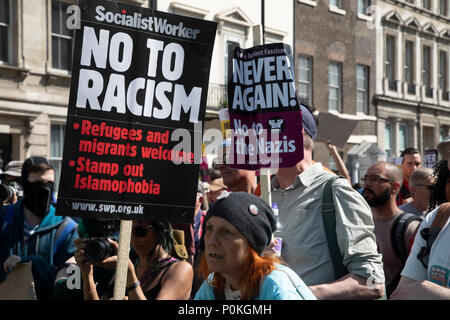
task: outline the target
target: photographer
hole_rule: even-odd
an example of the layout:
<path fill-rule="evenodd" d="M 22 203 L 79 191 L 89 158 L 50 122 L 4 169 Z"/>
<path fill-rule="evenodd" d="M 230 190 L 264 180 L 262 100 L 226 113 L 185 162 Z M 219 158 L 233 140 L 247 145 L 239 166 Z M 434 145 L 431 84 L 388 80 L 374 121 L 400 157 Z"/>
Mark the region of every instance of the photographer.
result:
<path fill-rule="evenodd" d="M 90 260 L 97 261 L 101 261 L 110 256 L 114 256 L 116 252 L 115 248 L 111 246 L 107 238 L 118 240 L 118 236 L 120 224 L 120 220 L 104 219 L 88 219 L 84 218 L 79 221 L 77 229 L 80 239 L 75 243 L 83 243 L 88 246 L 87 252 L 87 256 Z M 88 274 L 87 270 L 81 269 L 77 264 L 75 257 L 71 257 L 66 263 L 64 268 L 61 269 L 56 276 L 54 288 L 54 298 L 60 300 L 83 300 L 84 296 L 81 286 L 76 288 L 74 284 L 85 281 L 84 276 L 80 279 L 69 279 L 73 271 L 77 268 L 85 275 Z M 114 270 L 109 270 L 95 266 L 92 271 L 93 273 L 93 278 L 97 284 L 97 290 L 100 296 L 106 295 L 109 284 L 114 275 Z M 73 277 L 81 276 L 80 272 L 74 272 Z"/>
<path fill-rule="evenodd" d="M 23 161 L 11 161 L 5 166 L 5 171 L 0 174 L 0 179 L 2 183 L 0 185 L 0 201 L 2 205 L 13 204 L 17 202 L 23 195 L 23 193 L 20 180 Z"/>
<path fill-rule="evenodd" d="M 128 298 L 132 300 L 172 300 L 189 299 L 191 290 L 193 274 L 192 266 L 188 262 L 176 260 L 169 254 L 173 249 L 174 243 L 171 225 L 165 222 L 155 222 L 133 221 L 131 240 L 132 251 L 129 256 L 137 255 L 137 259 L 133 263 L 129 258 L 128 263 L 127 292 Z M 108 270 L 115 270 L 117 259 L 116 253 L 118 248 L 117 242 L 108 238 L 107 243 L 103 243 L 108 252 L 107 256 L 92 256 L 92 252 L 86 239 L 75 239 L 77 249 L 74 255 L 77 265 L 81 268 L 83 287 L 83 295 L 85 300 L 95 300 L 112 298 L 113 278 L 109 284 L 108 290 L 101 292 L 96 284 L 94 273 L 94 267 L 101 267 Z M 114 255 L 109 254 L 114 251 Z"/>

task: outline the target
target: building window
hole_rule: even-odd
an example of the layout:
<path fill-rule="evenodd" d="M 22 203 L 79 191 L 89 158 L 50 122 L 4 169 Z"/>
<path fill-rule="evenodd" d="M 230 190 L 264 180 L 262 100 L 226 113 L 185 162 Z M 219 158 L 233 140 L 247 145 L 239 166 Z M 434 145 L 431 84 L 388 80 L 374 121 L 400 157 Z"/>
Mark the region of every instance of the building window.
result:
<path fill-rule="evenodd" d="M 330 6 L 334 6 L 338 8 L 342 9 L 342 0 L 330 0 L 329 4 Z"/>
<path fill-rule="evenodd" d="M 431 10 L 431 0 L 422 0 L 422 7 L 427 10 Z"/>
<path fill-rule="evenodd" d="M 385 127 L 385 139 L 384 143 L 385 147 L 384 146 L 386 158 L 389 158 L 393 156 L 392 149 L 393 144 L 392 137 L 393 139 L 392 130 L 392 124 L 388 122 L 386 122 Z"/>
<path fill-rule="evenodd" d="M 225 84 L 228 84 L 229 78 L 228 80 L 228 75 L 232 75 L 233 74 L 232 70 L 233 64 L 232 66 L 232 61 L 234 53 L 234 48 L 236 47 L 240 47 L 240 44 L 236 42 L 232 41 L 226 41 L 226 48 L 224 57 L 225 61 L 224 62 L 224 66 Z"/>
<path fill-rule="evenodd" d="M 67 29 L 66 22 L 67 16 L 67 8 L 70 4 L 58 1 L 52 0 L 52 17 L 51 26 L 52 30 L 51 34 L 52 38 L 52 68 L 71 71 L 72 63 L 72 56 L 74 40 L 74 31 Z"/>
<path fill-rule="evenodd" d="M 369 67 L 361 65 L 357 65 L 356 73 L 357 91 L 357 112 L 361 113 L 368 114 L 368 108 L 369 86 Z"/>
<path fill-rule="evenodd" d="M 390 35 L 386 35 L 386 41 L 385 64 L 385 75 L 389 82 L 389 89 L 393 91 L 397 91 L 397 85 L 395 75 L 395 60 L 396 50 L 395 41 L 395 37 Z"/>
<path fill-rule="evenodd" d="M 65 125 L 53 124 L 51 126 L 51 139 L 50 152 L 50 156 L 49 160 L 55 170 L 55 190 L 58 190 L 60 176 L 61 174 L 61 167 L 63 152 L 64 139 Z"/>
<path fill-rule="evenodd" d="M 405 124 L 400 124 L 399 127 L 399 134 L 398 149 L 401 150 L 405 150 L 408 146 L 408 136 L 407 125 Z"/>
<path fill-rule="evenodd" d="M 448 55 L 446 51 L 441 50 L 439 56 L 439 73 L 438 78 L 439 86 L 442 91 L 442 99 L 446 101 L 449 101 L 448 83 Z"/>
<path fill-rule="evenodd" d="M 329 86 L 328 91 L 328 105 L 330 111 L 336 111 L 341 112 L 341 93 L 342 71 L 342 67 L 341 63 L 335 62 L 329 62 L 328 73 Z"/>
<path fill-rule="evenodd" d="M 431 82 L 431 47 L 427 46 L 423 46 L 422 69 L 422 81 L 425 88 L 425 93 L 427 97 L 432 97 Z"/>
<path fill-rule="evenodd" d="M 437 148 L 436 147 L 434 141 L 434 127 L 428 127 L 424 126 L 423 129 L 423 146 L 422 150 L 433 149 Z"/>
<path fill-rule="evenodd" d="M 10 11 L 9 0 L 0 0 L 0 61 L 8 62 L 9 58 L 9 54 L 10 42 Z"/>
<path fill-rule="evenodd" d="M 445 139 L 448 135 L 448 126 L 441 126 L 439 133 L 439 142 Z"/>
<path fill-rule="evenodd" d="M 448 16 L 448 0 L 440 0 L 440 15 L 444 16 Z"/>
<path fill-rule="evenodd" d="M 298 74 L 298 94 L 300 99 L 312 104 L 312 57 L 308 56 L 300 55 L 299 60 L 298 67 L 299 65 Z"/>
<path fill-rule="evenodd" d="M 412 41 L 406 41 L 405 44 L 405 63 L 404 68 L 405 82 L 407 83 L 408 89 L 408 94 L 415 94 L 415 87 L 414 60 L 414 42 Z"/>
<path fill-rule="evenodd" d="M 361 14 L 368 15 L 368 8 L 370 4 L 370 0 L 358 0 L 358 3 L 357 12 Z"/>

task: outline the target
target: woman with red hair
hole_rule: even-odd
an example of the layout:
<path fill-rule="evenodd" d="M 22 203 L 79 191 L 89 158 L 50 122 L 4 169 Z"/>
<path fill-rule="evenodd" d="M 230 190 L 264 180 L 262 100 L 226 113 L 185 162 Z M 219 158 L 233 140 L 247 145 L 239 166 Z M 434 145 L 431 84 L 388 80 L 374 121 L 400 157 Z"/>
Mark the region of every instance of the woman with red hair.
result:
<path fill-rule="evenodd" d="M 272 234 L 276 227 L 275 219 L 271 208 L 261 199 L 251 194 L 240 192 L 234 192 L 216 202 L 209 210 L 204 223 L 204 234 L 200 246 L 204 249 L 199 265 L 199 270 L 205 280 L 195 296 L 195 300 L 297 300 L 316 299 L 314 295 L 294 271 L 285 266 L 281 265 L 279 259 L 272 255 L 261 255 L 269 244 Z"/>

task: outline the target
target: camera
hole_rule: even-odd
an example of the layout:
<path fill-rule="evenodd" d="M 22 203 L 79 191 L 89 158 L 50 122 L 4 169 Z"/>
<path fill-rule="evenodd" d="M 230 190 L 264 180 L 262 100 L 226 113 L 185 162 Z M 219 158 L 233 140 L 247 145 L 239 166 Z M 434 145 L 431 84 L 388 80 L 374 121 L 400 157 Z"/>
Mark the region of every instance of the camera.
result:
<path fill-rule="evenodd" d="M 98 262 L 102 261 L 108 257 L 116 255 L 117 253 L 115 249 L 107 239 L 107 238 L 111 238 L 118 241 L 118 237 L 120 225 L 120 220 L 106 219 L 97 219 L 83 219 L 83 225 L 85 226 L 86 230 L 90 237 L 85 243 L 85 249 L 84 249 L 87 260 L 92 261 Z"/>
<path fill-rule="evenodd" d="M 89 238 L 85 243 L 85 249 L 84 249 L 87 261 L 93 261 L 98 262 L 102 261 L 108 257 L 116 255 L 117 253 L 115 249 L 108 240 L 104 237 L 100 238 Z"/>
<path fill-rule="evenodd" d="M 11 204 L 14 202 L 14 198 L 17 198 L 18 196 L 18 192 L 14 187 L 4 184 L 0 184 L 0 203 L 3 204 Z"/>

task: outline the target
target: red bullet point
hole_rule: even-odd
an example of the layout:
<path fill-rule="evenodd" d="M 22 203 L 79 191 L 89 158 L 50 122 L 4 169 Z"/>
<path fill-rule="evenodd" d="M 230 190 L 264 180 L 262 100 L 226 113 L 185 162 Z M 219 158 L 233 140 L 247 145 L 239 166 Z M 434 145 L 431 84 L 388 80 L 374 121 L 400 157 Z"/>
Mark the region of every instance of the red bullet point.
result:
<path fill-rule="evenodd" d="M 69 161 L 69 164 L 72 168 L 75 164 L 75 161 L 74 160 L 70 160 L 72 161 Z"/>
<path fill-rule="evenodd" d="M 73 127 L 75 130 L 79 129 L 79 124 L 78 123 L 74 123 L 73 126 Z"/>

